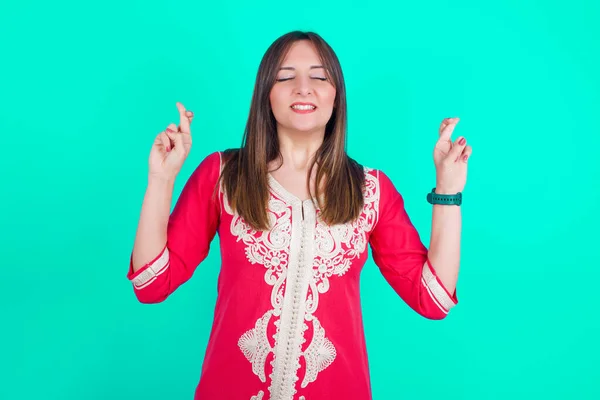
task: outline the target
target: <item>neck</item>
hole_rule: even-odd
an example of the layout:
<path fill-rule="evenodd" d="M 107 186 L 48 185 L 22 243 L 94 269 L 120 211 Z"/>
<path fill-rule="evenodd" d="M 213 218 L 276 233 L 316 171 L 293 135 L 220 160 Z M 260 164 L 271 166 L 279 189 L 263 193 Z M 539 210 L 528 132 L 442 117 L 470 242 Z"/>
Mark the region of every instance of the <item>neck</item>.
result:
<path fill-rule="evenodd" d="M 288 130 L 278 126 L 278 135 L 280 151 L 283 158 L 283 163 L 282 167 L 298 171 L 306 171 L 313 159 L 317 151 L 323 142 L 324 136 L 324 129 L 320 129 L 313 131 L 304 131 Z"/>

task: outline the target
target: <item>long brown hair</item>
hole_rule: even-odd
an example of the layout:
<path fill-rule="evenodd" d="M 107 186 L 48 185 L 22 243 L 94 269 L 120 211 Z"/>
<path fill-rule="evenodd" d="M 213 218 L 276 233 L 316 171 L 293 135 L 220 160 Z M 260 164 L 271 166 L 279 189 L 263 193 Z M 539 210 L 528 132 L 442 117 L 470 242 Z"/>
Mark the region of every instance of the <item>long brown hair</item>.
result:
<path fill-rule="evenodd" d="M 336 89 L 336 96 L 332 115 L 326 126 L 324 139 L 311 164 L 307 178 L 307 187 L 312 196 L 317 198 L 321 220 L 330 225 L 349 222 L 359 217 L 364 201 L 363 197 L 364 175 L 363 167 L 346 154 L 347 109 L 345 85 L 340 63 L 334 51 L 318 34 L 311 32 L 293 31 L 282 36 L 273 42 L 264 55 L 259 66 L 247 122 L 241 148 L 225 150 L 224 166 L 221 178 L 222 186 L 228 198 L 231 208 L 241 216 L 248 225 L 257 230 L 266 230 L 270 229 L 267 211 L 269 195 L 268 164 L 275 159 L 282 160 L 277 133 L 276 122 L 270 103 L 270 93 L 275 83 L 278 71 L 287 53 L 294 42 L 301 40 L 309 40 L 315 47 L 321 59 L 328 77 Z M 311 192 L 309 176 L 317 164 L 315 193 Z M 326 184 L 322 193 L 321 182 L 326 176 Z"/>

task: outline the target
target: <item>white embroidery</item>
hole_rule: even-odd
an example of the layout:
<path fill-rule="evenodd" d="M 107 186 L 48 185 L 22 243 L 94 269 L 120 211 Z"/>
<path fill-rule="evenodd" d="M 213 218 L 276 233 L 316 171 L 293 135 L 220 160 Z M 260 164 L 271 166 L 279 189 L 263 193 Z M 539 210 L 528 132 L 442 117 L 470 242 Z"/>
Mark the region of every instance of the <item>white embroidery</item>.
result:
<path fill-rule="evenodd" d="M 259 232 L 250 228 L 237 213 L 233 217 L 230 228 L 233 235 L 238 237 L 238 241 L 242 240 L 246 246 L 245 250 L 247 258 L 252 264 L 262 264 L 266 269 L 264 277 L 266 283 L 274 287 L 272 294 L 272 301 L 275 316 L 280 316 L 283 299 L 283 286 L 287 269 L 288 259 L 287 249 L 289 248 L 291 239 L 291 211 L 284 202 L 272 198 L 269 202 L 269 218 L 272 226 L 272 230 Z M 231 214 L 231 209 L 224 194 L 225 207 Z"/>
<path fill-rule="evenodd" d="M 249 399 L 252 400 L 262 400 L 264 395 L 264 392 L 262 390 L 255 396 L 253 396 Z"/>
<path fill-rule="evenodd" d="M 270 397 L 274 399 L 286 399 L 292 400 L 297 391 L 295 385 L 298 379 L 297 371 L 300 367 L 301 347 L 305 341 L 304 332 L 308 327 L 304 322 L 304 304 L 306 299 L 305 295 L 310 279 L 310 274 L 307 267 L 312 257 L 313 240 L 305 240 L 313 236 L 312 232 L 315 224 L 314 210 L 306 202 L 302 203 L 298 202 L 292 202 L 293 220 L 301 222 L 293 224 L 292 238 L 290 250 L 290 262 L 286 283 L 289 290 L 285 291 L 283 312 L 280 320 L 278 338 L 275 347 L 275 356 L 272 362 L 273 371 L 270 375 L 271 383 L 269 387 Z M 301 219 L 304 213 L 304 220 Z"/>
<path fill-rule="evenodd" d="M 246 256 L 250 263 L 263 265 L 265 269 L 264 281 L 273 287 L 271 294 L 272 310 L 268 310 L 255 324 L 254 328 L 247 331 L 239 338 L 238 345 L 245 356 L 251 362 L 253 372 L 265 383 L 265 364 L 269 353 L 273 352 L 270 392 L 270 398 L 280 400 L 292 400 L 297 391 L 295 387 L 299 378 L 297 372 L 300 367 L 300 357 L 305 357 L 306 371 L 301 388 L 316 380 L 319 374 L 334 362 L 337 354 L 334 344 L 326 337 L 325 330 L 318 319 L 313 315 L 318 306 L 319 295 L 328 292 L 333 277 L 341 277 L 350 269 L 352 260 L 360 256 L 366 249 L 368 232 L 372 229 L 377 218 L 379 198 L 378 182 L 376 177 L 369 173 L 371 169 L 365 168 L 364 206 L 360 217 L 354 221 L 344 224 L 328 226 L 320 220 L 311 200 L 301 201 L 289 193 L 269 174 L 269 181 L 273 192 L 269 202 L 269 218 L 271 229 L 265 232 L 252 230 L 230 207 L 224 192 L 223 197 L 224 210 L 234 217 L 230 225 L 231 233 L 244 243 Z M 270 346 L 267 334 L 267 327 L 272 317 L 276 328 L 274 348 Z M 312 323 L 313 338 L 303 353 L 302 347 L 306 340 L 304 334 L 308 327 L 307 323 Z"/>
<path fill-rule="evenodd" d="M 421 282 L 426 288 L 430 296 L 434 301 L 435 304 L 446 314 L 448 314 L 449 310 L 455 306 L 454 301 L 450 298 L 445 290 L 439 283 L 433 273 L 430 269 L 427 263 L 423 266 Z"/>
<path fill-rule="evenodd" d="M 330 227 L 321 222 L 317 225 L 315 241 L 316 245 L 316 254 L 313 265 L 313 279 L 310 286 L 308 314 L 312 314 L 318 308 L 319 293 L 326 293 L 330 286 L 329 279 L 333 275 L 342 276 L 349 270 L 352 260 L 364 252 L 367 245 L 367 233 L 372 230 L 377 217 L 379 205 L 379 194 L 377 178 L 369 173 L 371 168 L 365 168 L 365 188 L 363 192 L 364 200 L 363 210 L 359 218 L 351 223 L 335 225 Z"/>
<path fill-rule="evenodd" d="M 265 315 L 256 322 L 255 327 L 242 335 L 238 342 L 238 345 L 246 357 L 252 364 L 253 371 L 260 379 L 262 383 L 266 382 L 265 372 L 265 368 L 264 368 L 267 356 L 272 350 L 267 337 L 267 327 L 273 311 L 268 311 Z"/>
<path fill-rule="evenodd" d="M 315 381 L 319 372 L 323 371 L 326 368 L 333 362 L 336 356 L 336 350 L 332 342 L 325 337 L 325 332 L 319 321 L 315 318 L 313 322 L 314 331 L 311 343 L 304 353 L 304 355 L 306 362 L 306 372 L 305 377 L 301 385 L 303 389 L 311 382 Z"/>
<path fill-rule="evenodd" d="M 136 289 L 141 289 L 151 284 L 156 278 L 167 270 L 169 266 L 169 253 L 168 248 L 165 248 L 163 253 L 151 264 L 142 272 L 133 279 L 131 281 Z"/>

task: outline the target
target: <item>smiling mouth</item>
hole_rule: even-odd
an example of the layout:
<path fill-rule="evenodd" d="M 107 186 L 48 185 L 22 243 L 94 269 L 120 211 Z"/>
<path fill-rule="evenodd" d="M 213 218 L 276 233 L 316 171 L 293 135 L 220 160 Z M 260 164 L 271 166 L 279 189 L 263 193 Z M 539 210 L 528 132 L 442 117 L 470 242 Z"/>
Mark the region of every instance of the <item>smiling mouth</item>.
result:
<path fill-rule="evenodd" d="M 315 111 L 317 107 L 313 105 L 309 104 L 295 104 L 289 107 L 295 112 L 298 113 L 310 113 Z"/>

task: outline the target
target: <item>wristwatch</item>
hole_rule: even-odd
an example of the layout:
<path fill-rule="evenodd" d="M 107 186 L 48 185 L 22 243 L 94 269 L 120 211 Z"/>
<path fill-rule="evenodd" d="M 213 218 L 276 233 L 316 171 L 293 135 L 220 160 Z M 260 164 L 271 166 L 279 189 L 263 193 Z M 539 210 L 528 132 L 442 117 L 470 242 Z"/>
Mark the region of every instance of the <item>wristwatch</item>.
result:
<path fill-rule="evenodd" d="M 462 201 L 462 193 L 460 192 L 451 195 L 439 194 L 435 193 L 435 188 L 433 188 L 431 192 L 427 194 L 427 200 L 430 204 L 453 205 L 461 205 Z"/>

